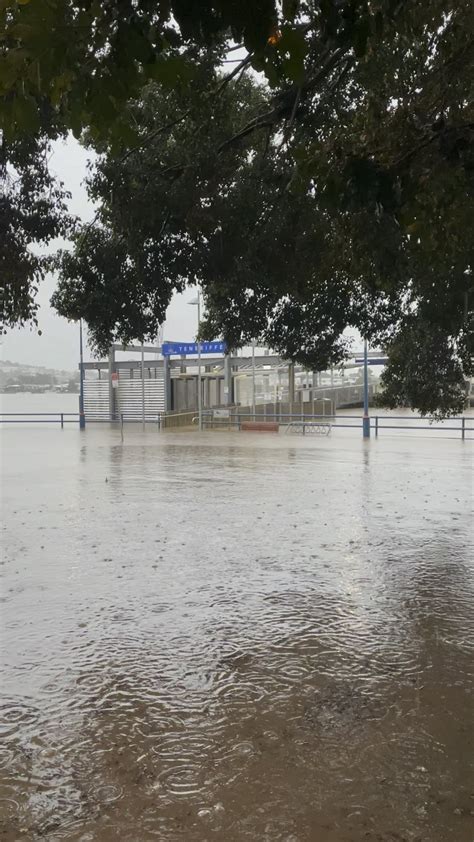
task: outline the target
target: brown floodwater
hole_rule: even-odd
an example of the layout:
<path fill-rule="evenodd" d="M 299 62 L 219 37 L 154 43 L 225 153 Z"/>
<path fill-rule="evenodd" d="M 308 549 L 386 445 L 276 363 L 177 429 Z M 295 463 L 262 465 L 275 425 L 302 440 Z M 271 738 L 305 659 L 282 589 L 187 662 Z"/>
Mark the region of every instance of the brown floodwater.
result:
<path fill-rule="evenodd" d="M 3 430 L 3 515 L 1 619 L 0 776 L 0 839 L 57 842 L 221 842 L 474 842 L 473 718 L 474 578 L 472 518 L 472 444 L 429 431 L 363 442 L 358 431 L 336 431 L 328 438 L 224 433 L 161 433 L 127 427 L 123 444 L 118 432 L 102 425 L 80 434 L 76 429 L 13 427 Z"/>

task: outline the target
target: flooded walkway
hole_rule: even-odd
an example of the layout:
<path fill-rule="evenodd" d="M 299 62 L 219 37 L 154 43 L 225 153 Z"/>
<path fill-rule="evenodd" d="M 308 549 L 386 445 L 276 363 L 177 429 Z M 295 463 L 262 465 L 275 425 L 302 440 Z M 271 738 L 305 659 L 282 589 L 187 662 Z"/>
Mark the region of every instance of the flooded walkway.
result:
<path fill-rule="evenodd" d="M 0 729 L 0 837 L 3 842 L 149 842 L 246 842 L 471 842 L 473 838 L 473 621 L 472 448 L 470 443 L 433 437 L 380 438 L 367 444 L 355 435 L 316 439 L 213 433 L 160 434 L 127 429 L 123 445 L 118 432 L 100 427 L 81 435 L 75 430 L 6 428 L 3 432 L 2 654 Z"/>

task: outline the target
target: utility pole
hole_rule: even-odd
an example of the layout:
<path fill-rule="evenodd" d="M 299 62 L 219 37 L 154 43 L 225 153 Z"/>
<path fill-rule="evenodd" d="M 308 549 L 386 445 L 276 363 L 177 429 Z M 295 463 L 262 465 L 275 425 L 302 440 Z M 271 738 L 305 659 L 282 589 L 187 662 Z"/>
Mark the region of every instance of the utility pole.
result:
<path fill-rule="evenodd" d="M 80 357 L 80 383 L 79 406 L 79 429 L 85 429 L 86 423 L 84 409 L 84 377 L 83 354 L 83 342 L 82 319 L 79 319 L 79 324 Z"/>
<path fill-rule="evenodd" d="M 368 344 L 366 338 L 364 341 L 364 401 L 363 428 L 363 438 L 370 438 L 370 428 L 369 405 L 369 395 L 368 372 Z"/>

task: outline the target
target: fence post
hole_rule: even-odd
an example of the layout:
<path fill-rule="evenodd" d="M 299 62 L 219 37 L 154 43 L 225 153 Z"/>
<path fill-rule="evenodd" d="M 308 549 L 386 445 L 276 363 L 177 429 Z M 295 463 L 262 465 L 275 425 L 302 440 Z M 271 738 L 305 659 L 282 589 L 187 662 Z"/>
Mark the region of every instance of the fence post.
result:
<path fill-rule="evenodd" d="M 461 420 L 462 424 L 461 425 L 461 432 L 462 440 L 465 440 L 465 420 L 464 416 Z"/>
<path fill-rule="evenodd" d="M 64 416 L 62 412 L 61 414 L 61 428 L 65 427 L 64 426 Z"/>
<path fill-rule="evenodd" d="M 376 438 L 378 435 L 378 416 L 375 416 L 375 432 Z"/>

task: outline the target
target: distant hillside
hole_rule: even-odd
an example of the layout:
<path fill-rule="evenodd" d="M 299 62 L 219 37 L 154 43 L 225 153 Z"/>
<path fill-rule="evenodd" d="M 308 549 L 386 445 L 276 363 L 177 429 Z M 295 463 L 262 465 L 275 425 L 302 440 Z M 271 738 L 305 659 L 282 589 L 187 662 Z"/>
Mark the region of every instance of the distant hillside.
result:
<path fill-rule="evenodd" d="M 13 385 L 34 385 L 38 386 L 42 385 L 46 386 L 65 385 L 79 381 L 79 371 L 75 371 L 49 368 L 43 366 L 27 365 L 23 363 L 18 363 L 8 360 L 0 360 L 0 388 Z"/>

